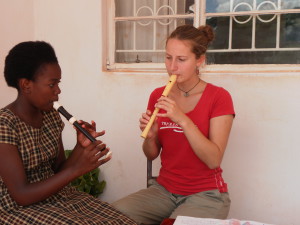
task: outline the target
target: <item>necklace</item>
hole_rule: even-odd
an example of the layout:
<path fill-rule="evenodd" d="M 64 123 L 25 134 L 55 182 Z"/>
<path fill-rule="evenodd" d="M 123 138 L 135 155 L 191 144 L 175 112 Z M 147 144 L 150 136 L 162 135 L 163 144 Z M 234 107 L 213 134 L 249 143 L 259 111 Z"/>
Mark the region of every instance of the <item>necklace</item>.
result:
<path fill-rule="evenodd" d="M 190 90 L 186 91 L 182 90 L 178 85 L 178 83 L 176 83 L 179 90 L 183 92 L 184 92 L 184 96 L 187 97 L 191 94 L 188 93 L 192 90 L 199 84 L 200 80 L 199 78 L 199 80 Z"/>

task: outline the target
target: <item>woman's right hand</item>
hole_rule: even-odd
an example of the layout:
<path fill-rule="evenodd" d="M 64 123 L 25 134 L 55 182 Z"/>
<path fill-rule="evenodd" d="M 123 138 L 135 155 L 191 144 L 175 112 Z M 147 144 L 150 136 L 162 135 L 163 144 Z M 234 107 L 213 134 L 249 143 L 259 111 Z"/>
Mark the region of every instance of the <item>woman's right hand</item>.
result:
<path fill-rule="evenodd" d="M 155 119 L 143 143 L 143 150 L 145 155 L 149 160 L 153 160 L 159 156 L 160 151 L 161 147 L 157 137 L 158 129 L 158 125 Z M 140 124 L 140 126 L 139 126 L 142 131 L 144 130 L 150 119 L 152 114 L 150 110 L 147 110 L 145 114 L 144 112 L 139 120 Z"/>
<path fill-rule="evenodd" d="M 150 110 L 147 110 L 146 113 L 142 113 L 142 115 L 140 119 L 139 120 L 140 124 L 139 126 L 141 131 L 143 131 L 147 125 L 150 119 L 152 114 Z M 150 129 L 146 138 L 151 138 L 155 136 L 156 136 L 158 130 L 158 126 L 156 122 L 156 118 Z"/>
<path fill-rule="evenodd" d="M 79 144 L 76 145 L 70 156 L 67 160 L 65 166 L 67 167 L 71 167 L 75 175 L 76 173 L 76 177 L 80 176 L 95 169 L 109 161 L 112 158 L 109 155 L 106 159 L 105 156 L 109 151 L 110 150 L 106 145 L 106 144 L 99 140 L 89 144 L 88 146 L 84 147 Z"/>

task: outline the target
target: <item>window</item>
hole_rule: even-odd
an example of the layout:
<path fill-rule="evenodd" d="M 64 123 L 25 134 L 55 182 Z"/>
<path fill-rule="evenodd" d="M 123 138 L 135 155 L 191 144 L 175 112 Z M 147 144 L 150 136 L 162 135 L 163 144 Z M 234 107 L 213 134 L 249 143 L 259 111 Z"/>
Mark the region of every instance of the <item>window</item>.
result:
<path fill-rule="evenodd" d="M 107 59 L 107 69 L 135 68 L 154 69 L 164 68 L 164 51 L 166 38 L 176 27 L 185 24 L 192 24 L 196 27 L 207 24 L 213 27 L 216 37 L 211 45 L 207 54 L 207 65 L 232 64 L 300 64 L 300 0 L 294 0 L 125 0 L 109 0 L 109 28 L 109 53 Z"/>

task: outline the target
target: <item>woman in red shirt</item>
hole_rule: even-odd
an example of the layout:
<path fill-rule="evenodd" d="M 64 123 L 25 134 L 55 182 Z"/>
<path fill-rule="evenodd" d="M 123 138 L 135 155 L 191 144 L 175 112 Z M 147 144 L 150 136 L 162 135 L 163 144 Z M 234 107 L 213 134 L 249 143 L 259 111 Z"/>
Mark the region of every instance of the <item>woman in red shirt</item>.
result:
<path fill-rule="evenodd" d="M 184 25 L 177 28 L 168 38 L 166 44 L 166 51 L 165 64 L 169 75 L 175 74 L 178 79 L 167 97 L 162 96 L 164 87 L 156 88 L 150 95 L 147 110 L 140 119 L 140 129 L 144 130 L 153 112 L 156 107 L 160 109 L 156 119 L 143 143 L 143 151 L 148 159 L 153 160 L 160 155 L 161 159 L 161 168 L 157 180 L 153 180 L 150 187 L 128 196 L 112 204 L 140 224 L 159 224 L 165 218 L 175 218 L 179 215 L 207 218 L 225 219 L 229 213 L 230 201 L 227 186 L 222 177 L 222 171 L 220 167 L 226 147 L 235 114 L 231 96 L 225 89 L 206 82 L 200 78 L 199 67 L 205 63 L 205 54 L 209 44 L 213 39 L 214 35 L 211 26 L 202 26 L 197 29 L 190 25 Z"/>

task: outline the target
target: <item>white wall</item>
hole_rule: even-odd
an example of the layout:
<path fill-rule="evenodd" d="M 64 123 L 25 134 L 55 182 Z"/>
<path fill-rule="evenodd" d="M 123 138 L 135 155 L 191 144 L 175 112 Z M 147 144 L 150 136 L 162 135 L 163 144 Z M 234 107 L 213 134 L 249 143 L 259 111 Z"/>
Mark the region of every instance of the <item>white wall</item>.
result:
<path fill-rule="evenodd" d="M 4 0 L 0 0 L 0 69 L 1 73 L 0 80 L 0 108 L 6 105 L 15 99 L 16 95 L 16 91 L 11 88 L 7 88 L 3 75 L 4 63 L 5 58 L 9 50 L 17 43 L 24 41 L 32 40 L 34 36 L 33 2 L 33 0 L 12 0 L 8 1 Z"/>
<path fill-rule="evenodd" d="M 60 103 L 77 118 L 96 121 L 99 129 L 105 129 L 107 133 L 103 138 L 113 152 L 113 159 L 101 168 L 101 177 L 107 181 L 107 186 L 100 199 L 110 202 L 145 187 L 146 181 L 146 160 L 142 153 L 140 133 L 138 126 L 139 117 L 146 107 L 149 94 L 155 87 L 164 85 L 167 80 L 166 74 L 127 74 L 102 72 L 102 35 L 103 27 L 101 1 L 95 0 L 31 0 L 16 0 L 10 1 L 0 0 L 0 55 L 1 59 L 0 68 L 2 72 L 4 58 L 11 47 L 18 42 L 31 39 L 48 41 L 54 46 L 63 72 L 61 85 L 62 91 Z M 232 95 L 235 104 L 236 116 L 227 151 L 223 162 L 224 176 L 229 185 L 232 202 L 229 218 L 247 219 L 282 225 L 300 224 L 300 215 L 296 211 L 300 206 L 299 157 L 300 142 L 298 126 L 300 122 L 300 89 L 300 72 L 293 73 L 251 74 L 204 74 L 203 79 L 226 88 Z M 1 74 L 0 81 L 0 108 L 15 99 L 15 92 L 7 87 Z M 75 132 L 67 122 L 63 135 L 65 148 L 72 148 L 75 142 Z"/>

